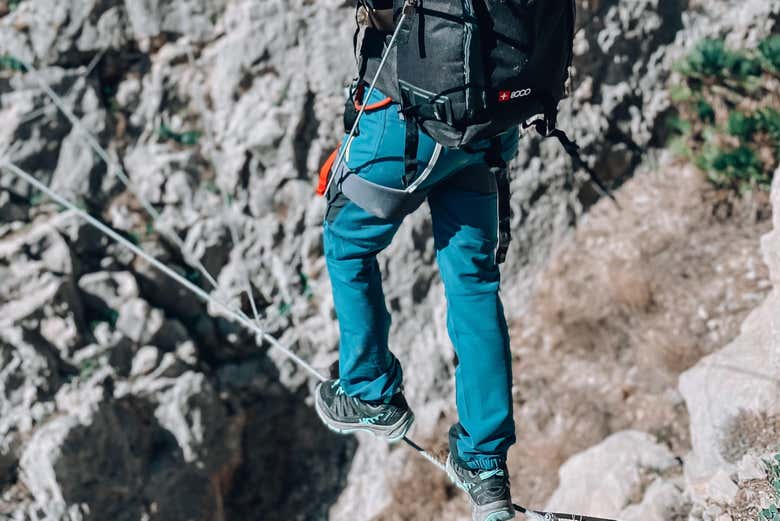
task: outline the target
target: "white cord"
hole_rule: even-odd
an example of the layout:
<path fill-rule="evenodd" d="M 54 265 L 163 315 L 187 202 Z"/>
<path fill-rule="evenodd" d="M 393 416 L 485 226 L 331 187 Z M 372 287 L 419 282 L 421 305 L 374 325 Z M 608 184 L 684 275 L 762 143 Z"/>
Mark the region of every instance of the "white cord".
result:
<path fill-rule="evenodd" d="M 415 192 L 418 187 L 428 178 L 436 164 L 437 163 L 443 148 L 441 144 L 437 142 L 433 153 L 431 158 L 428 163 L 425 169 L 421 174 L 406 190 L 407 193 L 411 193 Z"/>

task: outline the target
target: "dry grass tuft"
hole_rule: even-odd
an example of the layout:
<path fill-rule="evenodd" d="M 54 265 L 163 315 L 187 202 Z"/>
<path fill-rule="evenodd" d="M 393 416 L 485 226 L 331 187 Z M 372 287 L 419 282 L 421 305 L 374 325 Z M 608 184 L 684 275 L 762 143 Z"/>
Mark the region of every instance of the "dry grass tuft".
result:
<path fill-rule="evenodd" d="M 759 414 L 749 411 L 742 411 L 734 417 L 725 430 L 724 437 L 721 441 L 721 453 L 730 463 L 737 463 L 745 454 L 760 455 L 775 449 L 780 441 L 780 415 L 774 416 L 769 416 L 764 413 Z"/>

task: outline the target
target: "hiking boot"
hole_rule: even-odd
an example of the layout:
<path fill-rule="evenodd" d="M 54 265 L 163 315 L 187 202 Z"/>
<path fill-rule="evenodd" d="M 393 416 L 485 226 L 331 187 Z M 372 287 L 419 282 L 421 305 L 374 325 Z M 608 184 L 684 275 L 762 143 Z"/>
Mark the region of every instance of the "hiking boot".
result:
<path fill-rule="evenodd" d="M 491 470 L 471 470 L 459 465 L 450 454 L 447 459 L 446 466 L 447 472 L 451 480 L 459 487 L 468 493 L 472 504 L 472 521 L 505 521 L 515 518 L 515 511 L 512 504 L 508 474 L 505 466 Z"/>
<path fill-rule="evenodd" d="M 364 431 L 385 439 L 390 442 L 395 442 L 401 440 L 409 430 L 414 420 L 414 416 L 401 392 L 396 393 L 389 403 L 373 402 L 368 402 L 347 395 L 341 386 L 339 380 L 329 380 L 319 384 L 315 391 L 315 408 L 318 415 L 328 428 L 336 432 L 344 434 L 359 431 Z"/>

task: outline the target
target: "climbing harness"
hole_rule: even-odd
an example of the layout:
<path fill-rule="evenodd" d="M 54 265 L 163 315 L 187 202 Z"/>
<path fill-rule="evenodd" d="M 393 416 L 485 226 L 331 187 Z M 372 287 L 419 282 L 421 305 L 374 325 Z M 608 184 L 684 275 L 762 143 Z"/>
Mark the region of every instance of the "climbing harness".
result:
<path fill-rule="evenodd" d="M 96 218 L 47 186 L 28 173 L 4 158 L 0 158 L 0 169 L 6 170 L 78 216 L 105 235 L 126 248 L 192 293 L 205 303 L 215 306 L 248 330 L 254 333 L 258 343 L 266 342 L 290 360 L 321 382 L 326 380 L 325 376 L 307 362 L 283 345 L 274 337 L 262 329 L 259 322 L 256 308 L 253 303 L 254 321 L 238 308 L 231 306 L 218 297 L 210 294 L 200 287 L 136 245 Z M 141 205 L 152 216 L 155 226 L 160 215 L 150 204 L 141 197 L 133 184 L 118 164 L 110 158 L 106 151 L 53 90 L 42 79 L 33 68 L 26 64 L 26 68 L 59 110 L 64 114 L 86 142 L 106 164 L 110 172 L 117 176 L 136 197 Z M 519 505 L 513 504 L 515 510 L 536 521 L 555 521 L 560 520 L 583 521 L 616 521 L 608 519 L 571 514 L 534 511 Z M 404 437 L 403 441 L 418 453 L 441 470 L 446 472 L 444 465 L 427 451 L 408 437 Z M 184 259 L 195 264 L 218 294 L 220 287 L 213 277 L 198 259 Z M 169 237 L 167 228 L 160 228 L 161 234 L 180 248 L 185 253 L 184 245 L 175 233 L 171 232 Z M 231 221 L 231 233 L 235 241 L 236 235 Z M 339 162 L 343 159 L 345 147 L 341 151 Z M 246 291 L 251 292 L 247 273 L 247 286 Z M 362 106 L 357 120 L 366 108 Z M 369 98 L 373 85 L 365 99 Z M 347 176 L 347 178 L 357 178 L 357 176 Z M 352 134 L 357 127 L 356 121 Z M 402 23 L 406 12 L 401 18 Z"/>
<path fill-rule="evenodd" d="M 404 8 L 402 12 L 387 48 L 383 55 L 377 71 L 369 87 L 369 89 L 364 99 L 369 100 L 374 91 L 381 71 L 385 65 L 392 49 L 395 45 L 402 27 L 405 27 L 410 13 L 409 9 Z M 344 154 L 349 147 L 356 134 L 361 119 L 366 110 L 366 104 L 362 103 L 358 111 L 351 129 L 334 163 L 333 168 L 333 172 L 325 187 L 323 193 L 327 193 L 344 159 Z M 406 0 L 407 4 L 411 7 L 415 0 Z M 358 176 L 348 176 L 352 178 Z"/>
<path fill-rule="evenodd" d="M 321 169 L 317 193 L 321 195 L 327 195 L 333 180 L 338 179 L 339 190 L 354 203 L 370 213 L 387 220 L 396 220 L 415 210 L 427 195 L 416 191 L 431 174 L 443 150 L 443 145 L 437 142 L 431 157 L 424 170 L 417 177 L 416 142 L 418 135 L 418 125 L 412 121 L 406 120 L 407 137 L 406 142 L 409 151 L 409 143 L 414 140 L 413 147 L 415 151 L 413 160 L 405 153 L 405 173 L 403 179 L 404 189 L 398 189 L 379 185 L 357 175 L 347 167 L 345 157 L 355 137 L 359 136 L 359 123 L 365 113 L 387 107 L 394 101 L 389 97 L 372 104 L 368 103 L 383 69 L 393 48 L 408 24 L 416 5 L 416 0 L 406 0 L 393 34 L 383 53 L 381 61 L 367 91 L 363 96 L 365 85 L 362 81 L 362 74 L 353 88 L 354 96 L 349 96 L 348 105 L 353 104 L 355 111 L 345 110 L 345 127 L 349 127 L 349 132 L 343 144 L 333 152 Z"/>

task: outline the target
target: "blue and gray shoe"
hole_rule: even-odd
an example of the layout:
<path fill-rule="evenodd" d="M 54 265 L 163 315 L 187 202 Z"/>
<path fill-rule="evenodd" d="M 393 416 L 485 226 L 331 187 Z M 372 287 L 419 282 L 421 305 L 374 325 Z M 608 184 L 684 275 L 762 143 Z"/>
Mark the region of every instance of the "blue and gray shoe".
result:
<path fill-rule="evenodd" d="M 315 392 L 315 408 L 318 415 L 328 428 L 336 432 L 344 434 L 360 431 L 365 431 L 391 442 L 399 441 L 406 435 L 414 420 L 414 416 L 401 392 L 396 393 L 388 403 L 377 403 L 367 402 L 347 395 L 341 386 L 339 380 L 329 380 L 318 385 Z"/>
<path fill-rule="evenodd" d="M 447 472 L 451 480 L 459 487 L 468 493 L 472 506 L 472 521 L 505 521 L 515 518 L 515 511 L 512 504 L 508 474 L 505 466 L 491 470 L 471 470 L 458 464 L 450 454 L 447 459 L 446 466 Z"/>

